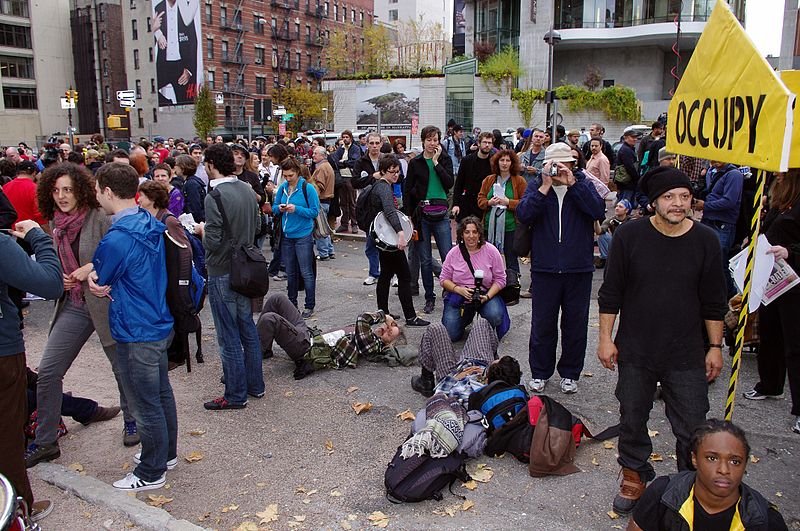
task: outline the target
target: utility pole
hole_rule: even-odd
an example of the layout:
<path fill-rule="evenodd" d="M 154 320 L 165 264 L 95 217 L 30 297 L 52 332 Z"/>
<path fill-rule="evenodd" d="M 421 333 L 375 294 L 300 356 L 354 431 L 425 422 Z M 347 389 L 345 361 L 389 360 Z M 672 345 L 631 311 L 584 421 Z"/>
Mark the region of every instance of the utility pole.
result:
<path fill-rule="evenodd" d="M 68 118 L 68 129 L 69 143 L 71 147 L 74 147 L 74 134 L 72 118 L 72 108 L 76 106 L 78 101 L 78 91 L 73 89 L 71 85 L 70 85 L 69 89 L 65 91 L 65 97 L 67 102 Z"/>

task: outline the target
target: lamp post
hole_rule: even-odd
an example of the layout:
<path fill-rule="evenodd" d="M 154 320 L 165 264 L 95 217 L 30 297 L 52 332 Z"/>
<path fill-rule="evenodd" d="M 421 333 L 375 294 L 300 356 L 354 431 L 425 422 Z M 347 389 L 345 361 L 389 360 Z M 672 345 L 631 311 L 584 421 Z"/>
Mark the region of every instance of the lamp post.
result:
<path fill-rule="evenodd" d="M 548 81 L 547 90 L 545 98 L 546 104 L 546 113 L 547 129 L 550 133 L 552 141 L 555 142 L 556 136 L 556 130 L 555 117 L 553 112 L 555 100 L 555 95 L 553 89 L 554 51 L 555 44 L 561 41 L 561 36 L 559 32 L 555 30 L 551 23 L 551 29 L 544 35 L 544 40 L 548 45 L 549 49 L 548 64 Z"/>
<path fill-rule="evenodd" d="M 328 108 L 323 106 L 322 110 L 324 113 L 325 119 L 323 129 L 323 133 L 325 134 L 327 133 L 328 117 Z"/>

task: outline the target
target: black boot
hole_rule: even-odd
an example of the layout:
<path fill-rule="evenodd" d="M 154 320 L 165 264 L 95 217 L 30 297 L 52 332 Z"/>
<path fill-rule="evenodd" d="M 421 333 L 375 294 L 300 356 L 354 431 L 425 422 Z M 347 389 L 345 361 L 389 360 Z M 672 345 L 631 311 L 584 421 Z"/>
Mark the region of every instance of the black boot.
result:
<path fill-rule="evenodd" d="M 430 371 L 424 368 L 422 368 L 420 376 L 412 377 L 411 384 L 412 389 L 427 397 L 431 397 L 434 393 L 434 389 L 435 383 L 434 378 L 434 374 Z"/>
<path fill-rule="evenodd" d="M 296 367 L 294 371 L 293 376 L 295 380 L 300 380 L 313 373 L 314 369 L 313 365 L 304 359 L 300 359 L 295 361 Z"/>

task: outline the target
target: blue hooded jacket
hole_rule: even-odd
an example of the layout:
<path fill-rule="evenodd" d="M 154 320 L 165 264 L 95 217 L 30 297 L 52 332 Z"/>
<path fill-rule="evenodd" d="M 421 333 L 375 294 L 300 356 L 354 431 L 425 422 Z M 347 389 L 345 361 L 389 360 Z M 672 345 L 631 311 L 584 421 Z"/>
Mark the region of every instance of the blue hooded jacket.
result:
<path fill-rule="evenodd" d="M 311 234 L 314 227 L 314 222 L 320 210 L 320 203 L 316 187 L 309 184 L 301 177 L 298 181 L 294 192 L 288 196 L 288 182 L 282 183 L 275 194 L 272 209 L 272 213 L 279 213 L 279 205 L 290 203 L 295 204 L 295 212 L 279 214 L 284 236 L 288 238 L 301 238 Z M 305 195 L 302 189 L 305 185 Z"/>
<path fill-rule="evenodd" d="M 93 263 L 98 276 L 97 284 L 111 286 L 111 302 L 109 308 L 109 321 L 112 338 L 120 343 L 154 342 L 166 338 L 173 329 L 173 318 L 166 303 L 167 275 L 163 235 L 167 227 L 140 207 L 137 212 L 116 220 L 99 244 L 94 254 Z"/>

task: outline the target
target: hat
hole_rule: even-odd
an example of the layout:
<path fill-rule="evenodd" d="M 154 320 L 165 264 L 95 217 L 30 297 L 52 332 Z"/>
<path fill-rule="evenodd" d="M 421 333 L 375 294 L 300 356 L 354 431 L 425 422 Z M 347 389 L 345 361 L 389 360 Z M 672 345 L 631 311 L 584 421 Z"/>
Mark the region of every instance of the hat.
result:
<path fill-rule="evenodd" d="M 681 170 L 668 166 L 662 166 L 649 171 L 641 178 L 640 185 L 642 191 L 651 202 L 666 192 L 675 188 L 687 188 L 691 193 L 693 189 L 689 177 Z"/>
<path fill-rule="evenodd" d="M 663 147 L 659 149 L 658 154 L 658 161 L 660 162 L 667 159 L 672 158 L 676 158 L 677 156 L 676 154 L 671 152 L 667 151 L 666 147 Z"/>
<path fill-rule="evenodd" d="M 38 170 L 35 164 L 26 160 L 24 160 L 17 164 L 17 173 L 36 174 Z"/>
<path fill-rule="evenodd" d="M 165 142 L 166 139 L 162 136 L 155 136 L 153 139 L 154 142 L 158 142 L 162 143 Z"/>
<path fill-rule="evenodd" d="M 626 209 L 629 214 L 632 210 L 632 206 L 629 200 L 625 199 L 621 199 L 620 201 L 617 201 L 617 204 L 622 204 Z"/>
<path fill-rule="evenodd" d="M 96 159 L 100 157 L 100 154 L 98 150 L 94 149 L 90 149 L 86 151 L 85 156 L 88 157 L 94 158 Z"/>
<path fill-rule="evenodd" d="M 532 133 L 532 130 L 530 129 L 525 129 L 522 134 L 522 138 L 526 139 L 530 137 Z"/>
<path fill-rule="evenodd" d="M 641 131 L 640 131 L 636 129 L 627 129 L 623 132 L 623 136 L 633 136 L 637 138 L 641 137 L 642 135 Z"/>
<path fill-rule="evenodd" d="M 454 132 L 463 131 L 463 126 L 459 124 L 455 124 L 452 128 Z"/>
<path fill-rule="evenodd" d="M 545 162 L 551 161 L 560 162 L 575 162 L 575 159 L 572 154 L 572 148 L 564 142 L 558 142 L 552 144 L 545 149 Z"/>
<path fill-rule="evenodd" d="M 568 131 L 567 136 L 571 136 L 575 135 L 580 136 L 580 134 L 581 134 L 579 130 L 574 129 Z"/>
<path fill-rule="evenodd" d="M 234 143 L 229 147 L 234 151 L 238 150 L 240 151 L 247 155 L 249 153 L 248 149 L 240 144 L 236 143 Z"/>

